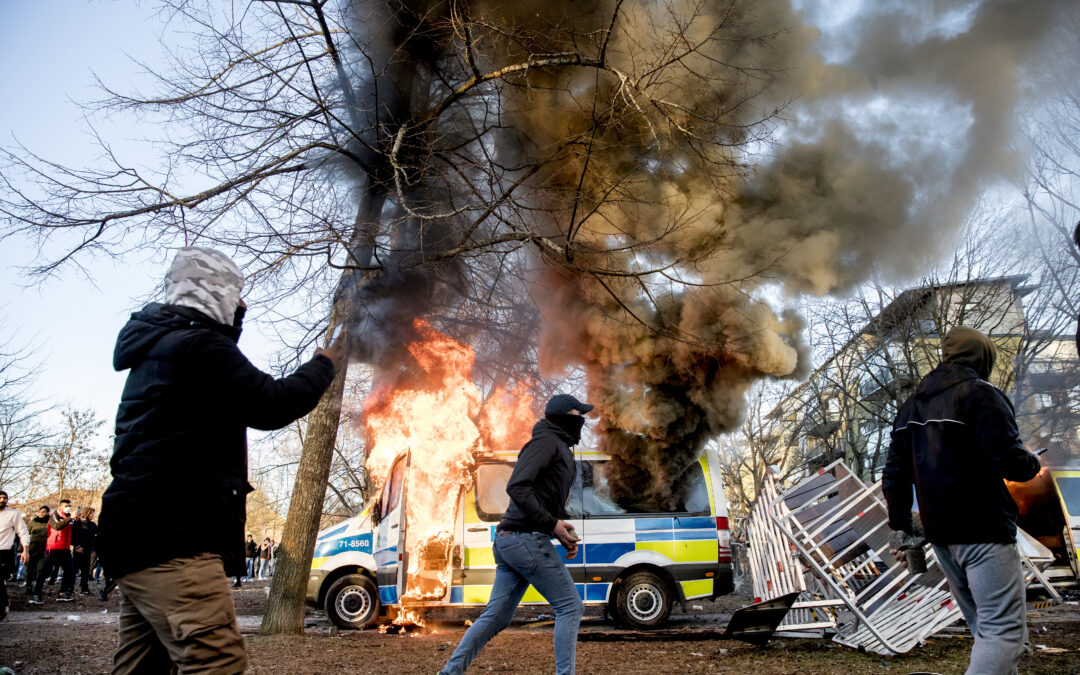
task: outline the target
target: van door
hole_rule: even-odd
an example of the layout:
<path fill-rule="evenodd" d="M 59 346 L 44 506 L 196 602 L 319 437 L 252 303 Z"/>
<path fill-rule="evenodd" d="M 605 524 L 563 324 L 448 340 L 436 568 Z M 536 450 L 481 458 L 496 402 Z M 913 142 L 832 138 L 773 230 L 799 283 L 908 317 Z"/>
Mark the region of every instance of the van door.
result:
<path fill-rule="evenodd" d="M 379 517 L 378 524 L 375 528 L 374 558 L 376 565 L 376 578 L 379 589 L 380 602 L 384 605 L 397 605 L 405 590 L 407 562 L 404 558 L 405 552 L 405 521 L 404 512 L 406 481 L 410 454 L 404 453 L 395 461 L 377 504 Z"/>
<path fill-rule="evenodd" d="M 488 602 L 494 580 L 495 564 L 492 548 L 496 527 L 510 502 L 505 488 L 513 469 L 513 464 L 508 462 L 481 462 L 477 469 L 475 488 L 464 495 L 464 524 L 462 563 L 463 586 L 461 602 L 466 605 L 482 605 Z"/>
<path fill-rule="evenodd" d="M 1061 503 L 1066 522 L 1066 544 L 1070 552 L 1070 561 L 1072 565 L 1074 574 L 1080 577 L 1080 523 L 1080 470 L 1051 470 L 1050 473 L 1054 481 Z"/>

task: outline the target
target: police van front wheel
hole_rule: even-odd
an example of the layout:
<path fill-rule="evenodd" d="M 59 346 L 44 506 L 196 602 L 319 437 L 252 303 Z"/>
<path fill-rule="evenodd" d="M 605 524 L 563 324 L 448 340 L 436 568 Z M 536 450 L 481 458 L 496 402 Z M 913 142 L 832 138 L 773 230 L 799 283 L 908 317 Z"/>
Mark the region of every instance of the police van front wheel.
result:
<path fill-rule="evenodd" d="M 378 615 L 379 603 L 378 589 L 372 579 L 360 574 L 353 574 L 342 577 L 333 582 L 326 594 L 325 607 L 328 617 L 334 625 L 342 629 L 351 630 L 361 630 L 374 622 Z"/>
<path fill-rule="evenodd" d="M 638 629 L 651 629 L 662 625 L 670 615 L 672 608 L 672 600 L 670 591 L 662 579 L 650 572 L 636 572 L 625 579 L 619 587 L 616 595 L 614 611 L 618 621 L 629 628 Z"/>

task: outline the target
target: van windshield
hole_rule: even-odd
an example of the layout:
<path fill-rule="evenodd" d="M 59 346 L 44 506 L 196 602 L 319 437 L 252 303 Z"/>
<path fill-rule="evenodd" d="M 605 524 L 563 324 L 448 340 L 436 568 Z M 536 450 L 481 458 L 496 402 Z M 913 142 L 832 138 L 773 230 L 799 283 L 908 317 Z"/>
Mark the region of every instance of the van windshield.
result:
<path fill-rule="evenodd" d="M 565 507 L 570 518 L 593 518 L 662 515 L 710 515 L 708 490 L 701 464 L 690 465 L 682 482 L 683 495 L 671 495 L 666 505 L 638 494 L 623 495 L 612 489 L 607 473 L 609 462 L 605 460 L 576 461 L 578 469 Z M 477 514 L 484 522 L 499 522 L 509 503 L 506 487 L 514 466 L 506 463 L 483 463 L 478 468 L 475 492 Z"/>
<path fill-rule="evenodd" d="M 603 460 L 579 462 L 579 470 L 569 502 L 571 516 L 588 518 L 617 517 L 627 515 L 682 514 L 709 515 L 709 502 L 708 491 L 701 466 L 696 463 L 687 470 L 685 480 L 681 482 L 684 494 L 670 496 L 666 504 L 641 494 L 622 492 L 613 489 L 608 476 L 609 461 Z"/>
<path fill-rule="evenodd" d="M 1056 477 L 1057 485 L 1070 516 L 1075 517 L 1080 516 L 1080 477 Z"/>

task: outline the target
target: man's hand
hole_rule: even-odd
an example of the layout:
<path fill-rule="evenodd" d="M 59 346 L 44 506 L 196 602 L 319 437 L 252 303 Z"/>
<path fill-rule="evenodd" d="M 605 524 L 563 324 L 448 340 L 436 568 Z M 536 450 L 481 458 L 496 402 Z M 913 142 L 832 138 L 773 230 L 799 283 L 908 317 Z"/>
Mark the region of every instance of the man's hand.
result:
<path fill-rule="evenodd" d="M 28 562 L 29 558 L 28 552 L 24 550 L 21 555 L 21 561 L 24 565 L 29 563 Z"/>
<path fill-rule="evenodd" d="M 340 369 L 345 365 L 346 351 L 346 338 L 345 331 L 343 331 L 333 342 L 330 346 L 325 349 L 317 347 L 313 355 L 317 356 L 322 355 L 330 359 L 334 364 L 336 369 Z"/>
<path fill-rule="evenodd" d="M 554 529 L 554 533 L 557 538 L 567 550 L 567 560 L 572 559 L 577 556 L 578 548 L 578 544 L 581 540 L 577 535 L 572 525 L 565 521 L 559 520 Z"/>
<path fill-rule="evenodd" d="M 907 568 L 908 566 L 906 556 L 906 552 L 902 550 L 890 548 L 889 552 L 896 560 L 902 567 Z"/>

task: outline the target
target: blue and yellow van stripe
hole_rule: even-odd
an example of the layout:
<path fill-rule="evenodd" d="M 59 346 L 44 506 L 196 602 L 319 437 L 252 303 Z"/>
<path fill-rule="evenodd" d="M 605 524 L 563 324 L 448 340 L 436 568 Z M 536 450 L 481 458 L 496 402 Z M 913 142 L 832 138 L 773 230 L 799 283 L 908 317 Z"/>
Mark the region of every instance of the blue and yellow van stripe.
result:
<path fill-rule="evenodd" d="M 624 555 L 637 551 L 650 551 L 667 558 L 671 563 L 664 567 L 680 585 L 685 597 L 690 598 L 712 595 L 714 578 L 704 576 L 715 571 L 717 563 L 716 519 L 712 517 L 648 517 L 634 519 L 633 541 L 589 543 L 587 538 L 580 549 L 581 563 L 568 565 L 573 577 L 586 582 L 577 584 L 579 594 L 585 602 L 602 602 L 607 600 L 611 583 L 623 569 L 614 564 Z M 481 577 L 485 582 L 493 581 L 495 564 L 492 548 L 488 546 L 464 549 L 464 565 L 472 578 Z M 488 601 L 492 588 L 490 583 L 455 585 L 451 590 L 450 603 L 483 604 Z M 530 586 L 521 602 L 543 602 L 542 596 Z M 555 545 L 561 556 L 565 554 L 563 547 Z M 489 568 L 489 574 L 478 574 L 482 568 Z M 493 532 L 489 537 L 493 542 Z"/>
<path fill-rule="evenodd" d="M 660 555 L 671 562 L 664 567 L 680 586 L 687 599 L 712 595 L 713 577 L 718 565 L 717 524 L 714 516 L 650 517 L 633 518 L 633 527 L 624 532 L 605 533 L 601 538 L 609 540 L 590 543 L 587 531 L 577 563 L 568 564 L 580 597 L 586 602 L 603 602 L 607 600 L 614 580 L 623 569 L 613 564 L 622 556 L 637 551 L 649 551 Z M 483 525 L 489 528 L 487 545 L 463 548 L 462 556 L 468 578 L 463 582 L 457 580 L 451 585 L 449 603 L 454 604 L 479 605 L 487 603 L 491 595 L 495 564 L 491 545 L 495 536 L 495 524 L 481 519 L 476 509 L 475 492 L 471 489 L 465 493 L 463 518 L 466 527 Z M 705 477 L 711 514 L 716 514 L 715 497 L 707 458 L 704 454 L 699 460 Z M 544 602 L 543 597 L 530 585 L 521 602 Z M 576 453 L 575 459 L 582 460 L 607 458 L 602 453 Z M 498 457 L 513 462 L 517 455 L 515 451 Z M 608 519 L 590 519 L 591 523 L 601 523 Z M 561 556 L 565 554 L 563 547 L 555 545 Z M 613 518 L 624 523 L 630 518 Z M 386 587 L 392 590 L 396 600 L 396 587 Z M 609 541 L 614 538 L 625 541 Z"/>
<path fill-rule="evenodd" d="M 372 553 L 372 533 L 370 532 L 344 537 L 340 536 L 349 529 L 350 523 L 346 522 L 318 537 L 312 559 L 311 569 L 320 569 L 326 561 L 337 554 L 353 551 L 367 553 Z M 369 516 L 372 507 L 370 502 L 355 518 L 364 519 Z"/>

